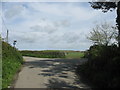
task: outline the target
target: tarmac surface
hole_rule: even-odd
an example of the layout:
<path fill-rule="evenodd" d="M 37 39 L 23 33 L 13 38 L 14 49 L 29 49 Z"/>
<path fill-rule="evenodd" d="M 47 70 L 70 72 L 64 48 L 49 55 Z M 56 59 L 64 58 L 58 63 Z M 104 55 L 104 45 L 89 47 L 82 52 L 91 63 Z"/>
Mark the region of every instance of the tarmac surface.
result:
<path fill-rule="evenodd" d="M 27 57 L 23 57 L 25 61 L 25 65 L 24 63 L 22 70 L 19 72 L 18 77 L 15 83 L 14 88 L 59 88 L 76 89 L 82 89 L 86 90 L 90 89 L 90 87 L 79 80 L 77 74 L 76 76 L 75 71 L 76 65 L 81 64 L 87 61 L 87 59 L 63 59 L 43 58 Z"/>

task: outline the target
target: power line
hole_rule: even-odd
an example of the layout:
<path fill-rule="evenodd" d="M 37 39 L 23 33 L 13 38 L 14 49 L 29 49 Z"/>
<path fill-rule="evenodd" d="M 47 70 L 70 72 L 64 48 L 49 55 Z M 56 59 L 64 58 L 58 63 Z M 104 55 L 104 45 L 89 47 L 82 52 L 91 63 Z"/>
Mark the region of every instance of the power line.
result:
<path fill-rule="evenodd" d="M 6 29 L 7 31 L 8 29 L 2 16 L 1 15 L 2 21 Z"/>
<path fill-rule="evenodd" d="M 6 29 L 7 31 L 8 29 L 6 23 L 5 25 L 5 20 L 3 19 L 2 14 L 0 14 L 2 21 L 2 22 L 4 25 Z"/>

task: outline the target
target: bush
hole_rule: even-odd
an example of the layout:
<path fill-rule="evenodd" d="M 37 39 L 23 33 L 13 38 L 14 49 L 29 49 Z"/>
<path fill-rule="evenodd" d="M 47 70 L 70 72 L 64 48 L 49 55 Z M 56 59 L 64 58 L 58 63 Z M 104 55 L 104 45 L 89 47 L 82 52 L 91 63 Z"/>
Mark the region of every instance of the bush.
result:
<path fill-rule="evenodd" d="M 94 45 L 93 47 L 92 45 L 88 51 L 88 63 L 85 63 L 87 64 L 81 66 L 81 69 L 79 66 L 77 70 L 80 70 L 77 72 L 80 72 L 92 82 L 95 86 L 100 87 L 119 87 L 120 80 L 119 75 L 120 77 L 120 54 L 119 49 L 116 45 L 108 46 L 102 46 Z"/>
<path fill-rule="evenodd" d="M 98 69 L 101 70 L 99 69 L 103 70 L 104 69 L 104 65 L 105 67 L 106 65 L 111 63 L 113 58 L 117 56 L 118 56 L 118 50 L 117 46 L 102 46 L 94 45 L 96 46 L 91 46 L 89 52 L 89 57 L 88 55 L 89 63 L 90 67 L 97 68 L 98 71 Z"/>
<path fill-rule="evenodd" d="M 23 60 L 22 55 L 18 52 L 19 51 L 7 43 L 6 42 L 2 42 L 2 88 L 7 88 L 8 86 L 8 84 L 9 86 L 12 81 L 15 74 L 18 70 L 23 62 Z"/>

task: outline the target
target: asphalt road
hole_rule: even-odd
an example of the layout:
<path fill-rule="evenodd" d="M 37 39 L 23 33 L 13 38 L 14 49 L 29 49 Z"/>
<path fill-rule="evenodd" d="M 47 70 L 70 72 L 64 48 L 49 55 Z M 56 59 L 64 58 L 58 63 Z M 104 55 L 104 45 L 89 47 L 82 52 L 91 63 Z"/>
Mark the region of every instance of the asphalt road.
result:
<path fill-rule="evenodd" d="M 66 88 L 77 89 L 81 88 L 85 89 L 89 89 L 90 87 L 84 83 L 80 81 L 75 73 L 75 67 L 77 64 L 81 64 L 87 61 L 86 59 L 58 59 L 42 58 L 26 57 L 24 57 L 25 63 L 21 71 L 19 72 L 18 77 L 14 86 L 14 88 Z"/>

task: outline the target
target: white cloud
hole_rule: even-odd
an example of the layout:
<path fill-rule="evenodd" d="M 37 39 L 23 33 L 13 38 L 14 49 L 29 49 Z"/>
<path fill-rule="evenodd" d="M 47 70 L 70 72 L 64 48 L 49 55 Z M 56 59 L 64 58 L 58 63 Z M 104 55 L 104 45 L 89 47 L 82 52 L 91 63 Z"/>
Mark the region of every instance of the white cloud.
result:
<path fill-rule="evenodd" d="M 80 38 L 78 34 L 76 34 L 73 32 L 67 32 L 65 33 L 64 33 L 62 37 L 64 41 L 65 40 L 68 44 L 71 43 L 76 43 L 79 39 Z"/>
<path fill-rule="evenodd" d="M 55 21 L 54 24 L 56 27 L 62 27 L 60 26 L 65 27 L 69 27 L 71 25 L 70 20 L 64 20 L 60 21 Z"/>
<path fill-rule="evenodd" d="M 37 24 L 30 27 L 33 31 L 40 32 L 45 32 L 49 34 L 54 33 L 56 31 L 57 31 L 62 28 L 69 27 L 70 26 L 70 22 L 67 20 L 55 21 L 51 21 L 44 19 L 45 20 L 41 19 L 43 20 L 38 21 L 38 23 L 35 23 Z"/>
<path fill-rule="evenodd" d="M 21 5 L 13 5 L 15 6 L 11 6 L 8 10 L 7 8 L 4 12 L 4 14 L 7 19 L 14 18 L 20 14 L 21 14 L 24 9 L 25 8 Z"/>
<path fill-rule="evenodd" d="M 4 2 L 89 2 L 93 0 L 3 0 L 5 1 L 1 1 Z M 115 0 L 111 0 L 113 1 Z"/>
<path fill-rule="evenodd" d="M 52 33 L 57 29 L 56 26 L 55 28 L 53 24 L 46 22 L 48 23 L 43 22 L 41 23 L 40 23 L 37 25 L 31 27 L 32 30 L 34 31 L 41 32 Z"/>
<path fill-rule="evenodd" d="M 92 18 L 93 18 L 99 14 L 100 13 L 95 10 L 92 10 L 84 7 L 82 6 L 77 6 L 72 3 L 73 4 L 69 3 L 68 4 L 62 3 L 56 4 L 42 3 L 35 3 L 33 4 L 29 4 L 29 6 L 33 8 L 33 9 L 39 11 L 37 12 L 43 13 L 55 15 L 59 16 L 70 17 L 74 19 L 83 20 L 88 20 Z"/>

